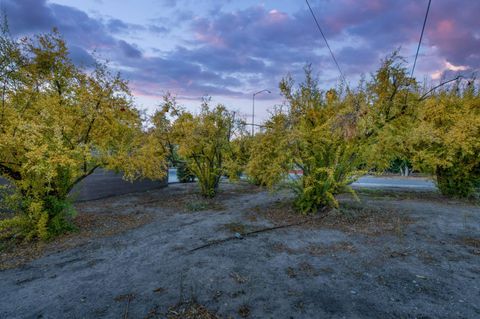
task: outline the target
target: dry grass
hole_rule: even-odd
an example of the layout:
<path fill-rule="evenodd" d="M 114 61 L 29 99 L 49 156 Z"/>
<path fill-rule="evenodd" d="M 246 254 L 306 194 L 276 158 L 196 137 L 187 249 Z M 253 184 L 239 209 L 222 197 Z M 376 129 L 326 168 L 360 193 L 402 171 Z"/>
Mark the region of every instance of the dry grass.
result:
<path fill-rule="evenodd" d="M 0 254 L 0 270 L 18 267 L 42 256 L 47 252 L 60 251 L 85 244 L 96 238 L 113 236 L 128 230 L 141 226 L 150 222 L 152 218 L 152 215 L 137 212 L 128 215 L 107 213 L 91 214 L 85 214 L 79 213 L 74 220 L 74 224 L 78 230 L 77 232 L 68 233 L 58 237 L 48 242 L 9 243 Z"/>
<path fill-rule="evenodd" d="M 344 204 L 339 209 L 333 210 L 322 220 L 321 224 L 326 227 L 330 228 L 339 229 L 347 233 L 354 233 L 372 236 L 377 236 L 387 234 L 393 234 L 403 238 L 406 226 L 414 222 L 412 218 L 403 213 L 384 208 L 377 208 L 366 206 L 359 204 Z"/>
<path fill-rule="evenodd" d="M 460 240 L 461 244 L 471 247 L 470 252 L 471 253 L 475 255 L 480 255 L 480 238 L 469 237 L 465 237 Z"/>
<path fill-rule="evenodd" d="M 414 221 L 405 214 L 394 211 L 390 209 L 373 207 L 360 203 L 342 203 L 339 209 L 332 209 L 327 212 L 314 215 L 303 215 L 298 213 L 293 207 L 291 201 L 279 201 L 270 206 L 266 207 L 258 206 L 254 208 L 255 214 L 264 217 L 275 225 L 283 225 L 304 222 L 300 227 L 315 228 L 326 228 L 342 230 L 347 233 L 354 233 L 372 236 L 377 236 L 385 234 L 394 234 L 402 238 L 407 225 Z"/>
<path fill-rule="evenodd" d="M 197 302 L 193 300 L 188 302 L 182 302 L 168 309 L 166 316 L 167 319 L 220 319 L 220 317 L 214 313 L 209 311 L 206 307 L 197 303 Z"/>
<path fill-rule="evenodd" d="M 240 317 L 245 318 L 249 317 L 250 313 L 250 307 L 249 309 L 248 305 L 243 305 L 238 309 L 238 313 Z"/>
<path fill-rule="evenodd" d="M 220 226 L 220 229 L 224 229 L 232 233 L 238 233 L 242 235 L 246 233 L 247 231 L 247 226 L 244 224 L 237 222 L 234 222 L 230 223 L 224 224 Z"/>

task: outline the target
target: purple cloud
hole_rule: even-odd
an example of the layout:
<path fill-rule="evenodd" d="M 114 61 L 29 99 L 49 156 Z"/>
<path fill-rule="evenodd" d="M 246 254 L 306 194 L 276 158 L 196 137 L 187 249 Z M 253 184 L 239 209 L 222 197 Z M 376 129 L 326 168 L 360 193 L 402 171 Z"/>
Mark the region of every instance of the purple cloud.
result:
<path fill-rule="evenodd" d="M 165 0 L 160 5 L 170 13 L 154 19 L 145 19 L 145 23 L 131 23 L 110 15 L 94 16 L 81 9 L 40 0 L 5 0 L 3 6 L 8 16 L 13 35 L 21 35 L 48 31 L 57 26 L 68 42 L 72 58 L 77 63 L 87 65 L 94 61 L 89 52 L 94 50 L 112 61 L 130 81 L 136 94 L 158 97 L 167 90 L 175 91 L 185 97 L 197 97 L 207 94 L 236 97 L 249 97 L 251 91 L 259 87 L 273 89 L 287 72 L 300 76 L 304 63 L 312 63 L 314 70 L 320 74 L 321 84 L 327 86 L 334 84 L 339 75 L 304 2 L 290 3 L 281 10 L 274 0 L 263 5 L 247 5 L 229 1 L 220 3 L 213 1 L 202 2 Z M 354 82 L 360 74 L 375 71 L 380 59 L 400 47 L 407 60 L 411 62 L 420 33 L 427 1 L 339 0 L 335 1 L 311 1 L 318 19 L 347 78 Z M 480 2 L 465 0 L 461 1 L 437 0 L 432 5 L 416 73 L 420 78 L 453 72 L 468 72 L 480 67 L 480 20 L 476 17 L 480 9 Z M 261 98 L 277 98 L 272 94 Z M 143 43 L 150 40 L 148 46 Z"/>

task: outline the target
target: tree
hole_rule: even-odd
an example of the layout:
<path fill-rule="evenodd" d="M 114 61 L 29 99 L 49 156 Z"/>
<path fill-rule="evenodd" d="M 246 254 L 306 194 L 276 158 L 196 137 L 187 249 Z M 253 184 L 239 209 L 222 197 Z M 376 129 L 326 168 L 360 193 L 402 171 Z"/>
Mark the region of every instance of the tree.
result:
<path fill-rule="evenodd" d="M 308 65 L 305 69 L 305 81 L 295 90 L 294 83 L 290 77 L 285 78 L 280 84 L 281 91 L 286 100 L 286 111 L 277 110 L 267 122 L 265 134 L 260 135 L 253 147 L 252 156 L 247 172 L 259 180 L 261 184 L 272 186 L 284 180 L 288 175 L 290 169 L 301 169 L 303 174 L 290 184 L 296 193 L 295 205 L 303 213 L 315 212 L 324 207 L 339 205 L 334 196 L 345 191 L 354 193 L 348 185 L 353 182 L 359 174 L 357 168 L 360 162 L 360 157 L 357 128 L 357 113 L 350 102 L 351 97 L 349 93 L 343 96 L 332 90 L 325 94 L 318 87 L 318 82 L 312 75 L 311 69 Z"/>
<path fill-rule="evenodd" d="M 19 41 L 12 39 L 4 26 L 0 41 L 1 62 L 0 67 L 2 91 L 0 117 L 0 175 L 10 181 L 16 188 L 15 208 L 18 213 L 13 219 L 0 221 L 0 237 L 47 238 L 70 228 L 69 216 L 73 211 L 68 202 L 67 195 L 73 187 L 99 167 L 123 171 L 126 179 L 132 180 L 139 177 L 162 178 L 165 173 L 165 153 L 158 145 L 153 135 L 142 130 L 142 123 L 139 111 L 133 107 L 131 95 L 126 82 L 117 75 L 112 75 L 105 65 L 98 63 L 90 73 L 74 65 L 70 59 L 66 45 L 58 32 L 23 39 Z"/>
<path fill-rule="evenodd" d="M 367 166 L 381 172 L 389 168 L 393 162 L 400 163 L 400 170 L 405 170 L 413 155 L 413 151 L 411 147 L 411 133 L 417 122 L 417 113 L 420 106 L 418 99 L 418 85 L 414 78 L 409 78 L 404 59 L 395 52 L 382 61 L 380 68 L 372 75 L 372 79 L 367 83 L 365 88 L 360 89 L 357 95 L 360 100 L 364 100 L 360 109 L 359 129 L 364 137 L 365 158 Z"/>
<path fill-rule="evenodd" d="M 444 89 L 426 99 L 420 110 L 418 123 L 413 132 L 413 139 L 412 143 L 415 150 L 413 165 L 422 170 L 436 175 L 437 184 L 441 192 L 446 195 L 458 197 L 473 197 L 480 186 L 480 94 L 473 81 L 462 88 L 459 82 L 449 88 Z"/>
<path fill-rule="evenodd" d="M 156 131 L 160 144 L 164 143 L 166 135 L 171 143 L 178 146 L 178 153 L 181 158 L 185 160 L 187 168 L 198 180 L 202 195 L 206 197 L 214 197 L 217 193 L 221 177 L 227 173 L 226 160 L 231 149 L 230 140 L 234 126 L 233 114 L 227 110 L 223 105 L 218 105 L 214 108 L 210 109 L 208 98 L 203 101 L 201 110 L 198 115 L 193 114 L 177 106 L 174 100 L 167 98 L 161 111 L 157 112 L 155 123 L 161 123 L 160 119 L 166 119 L 167 111 L 174 118 L 170 131 Z"/>

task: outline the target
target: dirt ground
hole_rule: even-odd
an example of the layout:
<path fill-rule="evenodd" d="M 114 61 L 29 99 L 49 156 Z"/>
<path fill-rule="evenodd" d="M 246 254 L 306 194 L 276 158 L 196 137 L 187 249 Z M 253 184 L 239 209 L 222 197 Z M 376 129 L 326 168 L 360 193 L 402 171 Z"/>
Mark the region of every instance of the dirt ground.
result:
<path fill-rule="evenodd" d="M 370 191 L 360 192 L 360 204 L 347 196 L 342 197 L 340 209 L 311 218 L 295 216 L 290 206 L 291 196 L 286 192 L 270 193 L 245 184 L 225 184 L 221 195 L 214 201 L 206 201 L 195 195 L 196 185 L 174 184 L 168 188 L 76 204 L 80 231 L 40 246 L 25 245 L 19 248 L 28 256 L 23 258 L 7 249 L 0 253 L 0 262 L 5 269 L 0 271 L 0 318 L 480 318 L 480 207 L 467 203 L 446 200 L 435 193 L 399 194 L 394 191 L 382 192 Z"/>

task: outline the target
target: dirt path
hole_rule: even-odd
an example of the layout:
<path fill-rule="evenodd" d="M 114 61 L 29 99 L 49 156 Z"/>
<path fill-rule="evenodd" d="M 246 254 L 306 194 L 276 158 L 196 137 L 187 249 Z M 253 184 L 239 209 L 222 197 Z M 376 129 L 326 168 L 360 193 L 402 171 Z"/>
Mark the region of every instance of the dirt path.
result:
<path fill-rule="evenodd" d="M 215 204 L 197 205 L 195 197 L 185 197 L 192 186 L 177 184 L 165 189 L 79 204 L 80 214 L 145 214 L 152 218 L 147 224 L 112 236 L 92 238 L 75 247 L 48 254 L 21 267 L 0 271 L 0 318 L 155 318 L 161 318 L 168 308 L 181 300 L 193 297 L 201 304 L 223 317 L 280 318 L 480 318 L 480 207 L 434 199 L 397 199 L 365 197 L 360 205 L 345 197 L 342 201 L 342 214 L 329 219 L 251 236 L 192 252 L 190 250 L 211 240 L 220 239 L 247 231 L 276 225 L 286 219 L 285 194 L 272 194 L 229 184 L 224 185 L 226 190 Z"/>

